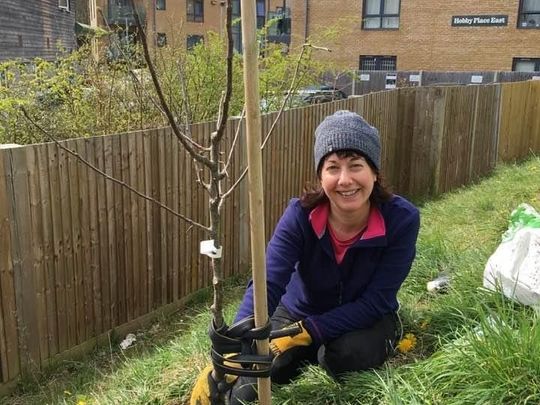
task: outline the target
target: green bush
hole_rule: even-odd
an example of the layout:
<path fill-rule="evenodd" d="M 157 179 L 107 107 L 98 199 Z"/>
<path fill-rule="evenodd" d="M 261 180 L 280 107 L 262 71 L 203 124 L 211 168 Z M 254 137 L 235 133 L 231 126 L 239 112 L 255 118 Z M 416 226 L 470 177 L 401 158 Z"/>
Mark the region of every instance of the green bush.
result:
<path fill-rule="evenodd" d="M 140 66 L 140 58 L 126 56 L 111 62 L 94 62 L 87 45 L 78 50 L 65 55 L 54 62 L 37 59 L 30 64 L 13 61 L 0 64 L 0 143 L 35 143 L 45 141 L 44 134 L 25 118 L 20 111 L 20 106 L 24 106 L 32 117 L 56 139 L 93 136 L 130 131 L 167 125 L 159 103 L 148 69 Z M 151 51 L 165 97 L 174 115 L 179 122 L 202 122 L 216 119 L 222 94 L 225 88 L 226 70 L 225 58 L 226 48 L 224 41 L 217 34 L 209 33 L 206 40 L 189 51 L 182 47 L 168 46 Z M 262 99 L 278 94 L 282 96 L 289 87 L 300 51 L 284 54 L 279 46 L 270 44 L 261 51 L 261 65 L 260 86 Z M 316 83 L 323 72 L 331 68 L 330 64 L 313 62 L 310 49 L 300 60 L 297 87 Z M 233 58 L 233 90 L 230 112 L 231 116 L 241 114 L 243 104 L 242 55 L 235 54 Z M 279 104 L 267 105 L 266 111 L 279 109 Z M 134 49 L 128 55 L 141 55 L 141 49 Z"/>

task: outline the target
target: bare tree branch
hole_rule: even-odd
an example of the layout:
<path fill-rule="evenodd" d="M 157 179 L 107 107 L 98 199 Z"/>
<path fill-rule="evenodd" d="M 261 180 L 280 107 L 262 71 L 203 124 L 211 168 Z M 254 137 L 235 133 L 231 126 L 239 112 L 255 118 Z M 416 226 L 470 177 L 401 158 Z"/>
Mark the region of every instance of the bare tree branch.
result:
<path fill-rule="evenodd" d="M 226 62 L 227 60 L 226 75 L 226 88 L 222 104 L 220 106 L 221 113 L 217 125 L 216 135 L 212 141 L 216 144 L 220 142 L 224 135 L 226 123 L 228 118 L 229 106 L 232 95 L 233 69 L 233 62 L 234 48 L 232 30 L 227 29 L 227 55 Z M 232 20 L 232 5 L 230 0 L 227 3 L 226 18 Z"/>
<path fill-rule="evenodd" d="M 308 43 L 302 44 L 302 50 L 299 56 L 295 66 L 295 70 L 293 76 L 289 89 L 286 96 L 283 101 L 281 107 L 266 136 L 261 146 L 261 150 L 263 150 L 283 112 L 286 105 L 295 87 L 297 77 L 299 72 L 299 68 L 304 54 L 307 48 L 313 48 L 319 50 L 324 50 L 330 52 L 330 49 L 322 47 L 315 46 Z M 223 193 L 222 198 L 224 200 L 230 196 L 234 190 L 240 183 L 248 172 L 248 166 L 243 171 L 239 177 L 235 182 L 227 191 Z M 232 150 L 231 148 L 229 159 L 232 154 Z M 240 122 L 239 125 L 240 128 Z"/>
<path fill-rule="evenodd" d="M 302 50 L 298 58 L 295 68 L 292 81 L 288 91 L 284 100 L 283 101 L 279 111 L 268 132 L 262 144 L 261 149 L 265 149 L 264 148 L 280 118 L 289 99 L 295 88 L 296 84 L 296 80 L 298 75 L 301 62 L 305 51 L 308 47 L 316 49 L 330 51 L 328 48 L 317 47 L 312 45 L 308 43 L 302 44 Z"/>
<path fill-rule="evenodd" d="M 184 130 L 187 135 L 189 139 L 193 140 L 192 139 L 191 129 L 189 125 L 192 119 L 192 115 L 187 85 L 184 73 L 184 67 L 180 65 L 180 62 L 178 62 L 178 70 L 180 78 L 180 82 L 182 87 L 182 92 L 184 96 L 183 98 L 183 102 L 185 118 L 185 128 Z M 204 148 L 201 145 L 200 148 Z"/>
<path fill-rule="evenodd" d="M 208 192 L 212 191 L 211 190 L 211 187 L 209 183 L 206 183 L 202 177 L 203 170 L 201 166 L 196 161 L 195 164 L 195 169 L 197 180 L 198 183 Z"/>
<path fill-rule="evenodd" d="M 140 192 L 124 182 L 113 177 L 93 165 L 76 152 L 64 146 L 34 120 L 23 106 L 20 106 L 22 111 L 27 120 L 46 136 L 45 137 L 54 143 L 60 148 L 73 156 L 82 163 L 102 176 L 111 181 L 124 187 L 138 196 L 157 205 L 171 214 L 200 229 L 206 232 L 210 232 L 210 228 L 195 221 L 181 214 L 165 205 L 159 201 Z"/>
<path fill-rule="evenodd" d="M 152 62 L 144 29 L 143 29 L 139 14 L 135 6 L 135 0 L 129 0 L 137 28 L 137 34 L 142 45 L 144 54 L 152 79 L 155 89 L 163 109 L 174 133 L 191 156 L 197 161 L 208 167 L 212 167 L 217 164 L 205 156 L 195 151 L 191 143 L 187 141 L 184 135 L 180 130 L 168 105 L 166 100 L 154 66 Z"/>
<path fill-rule="evenodd" d="M 239 177 L 235 182 L 227 191 L 222 194 L 222 202 L 223 204 L 224 200 L 230 196 L 234 190 L 244 178 L 246 175 L 248 171 L 248 167 L 246 167 L 243 171 Z"/>
<path fill-rule="evenodd" d="M 221 171 L 221 175 L 222 173 L 225 177 L 227 175 L 227 171 L 230 164 L 231 163 L 233 154 L 236 146 L 236 144 L 239 138 L 239 135 L 245 113 L 245 107 L 244 107 L 241 114 L 232 144 L 230 148 L 228 157 L 222 170 Z"/>

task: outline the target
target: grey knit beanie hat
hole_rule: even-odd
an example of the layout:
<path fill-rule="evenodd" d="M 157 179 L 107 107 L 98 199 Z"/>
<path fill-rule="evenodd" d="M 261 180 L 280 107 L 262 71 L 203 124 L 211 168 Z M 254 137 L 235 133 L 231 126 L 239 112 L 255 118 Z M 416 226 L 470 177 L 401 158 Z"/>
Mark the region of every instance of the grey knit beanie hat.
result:
<path fill-rule="evenodd" d="M 354 150 L 360 152 L 370 159 L 378 171 L 380 170 L 380 142 L 378 130 L 374 127 L 370 125 L 359 115 L 353 112 L 345 110 L 340 110 L 331 115 L 326 117 L 317 128 L 315 132 L 314 155 L 315 167 L 317 171 L 325 156 L 339 150 Z"/>

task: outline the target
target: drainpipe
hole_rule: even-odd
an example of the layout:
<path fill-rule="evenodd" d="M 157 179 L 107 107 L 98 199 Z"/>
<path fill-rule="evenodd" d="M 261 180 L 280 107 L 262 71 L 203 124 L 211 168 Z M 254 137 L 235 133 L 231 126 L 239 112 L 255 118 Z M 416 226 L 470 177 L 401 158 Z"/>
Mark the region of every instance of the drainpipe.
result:
<path fill-rule="evenodd" d="M 304 39 L 304 43 L 307 42 L 308 37 L 309 33 L 309 29 L 308 25 L 309 19 L 309 0 L 305 0 L 305 14 L 304 12 L 305 18 L 305 26 Z"/>

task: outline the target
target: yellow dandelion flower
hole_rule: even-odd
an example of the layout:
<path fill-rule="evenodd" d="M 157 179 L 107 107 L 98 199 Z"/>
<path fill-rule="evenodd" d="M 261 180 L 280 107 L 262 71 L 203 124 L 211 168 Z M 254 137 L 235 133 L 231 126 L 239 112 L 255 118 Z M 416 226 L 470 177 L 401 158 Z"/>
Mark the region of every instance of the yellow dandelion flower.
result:
<path fill-rule="evenodd" d="M 80 400 L 75 404 L 78 405 L 85 405 L 87 404 L 85 400 Z"/>
<path fill-rule="evenodd" d="M 414 334 L 410 333 L 407 333 L 402 340 L 398 343 L 397 348 L 400 352 L 405 353 L 406 353 L 412 350 L 416 345 L 417 340 Z"/>

